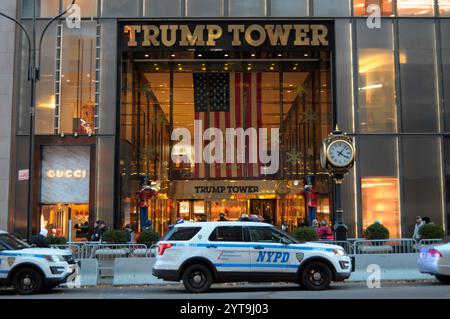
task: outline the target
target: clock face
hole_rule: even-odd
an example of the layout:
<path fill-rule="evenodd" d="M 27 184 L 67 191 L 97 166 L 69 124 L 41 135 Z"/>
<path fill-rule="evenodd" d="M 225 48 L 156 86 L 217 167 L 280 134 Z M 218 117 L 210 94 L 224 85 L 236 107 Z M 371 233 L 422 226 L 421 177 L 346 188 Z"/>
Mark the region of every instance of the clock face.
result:
<path fill-rule="evenodd" d="M 346 141 L 338 140 L 333 142 L 328 146 L 327 153 L 327 157 L 329 162 L 333 165 L 337 167 L 345 167 L 351 164 L 354 158 L 354 150 L 352 144 Z"/>

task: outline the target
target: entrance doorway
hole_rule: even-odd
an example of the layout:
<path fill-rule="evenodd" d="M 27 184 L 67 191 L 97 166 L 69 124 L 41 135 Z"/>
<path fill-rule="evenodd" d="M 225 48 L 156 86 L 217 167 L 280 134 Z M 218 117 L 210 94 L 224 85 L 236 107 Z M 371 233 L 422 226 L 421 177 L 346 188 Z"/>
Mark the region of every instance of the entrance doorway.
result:
<path fill-rule="evenodd" d="M 58 237 L 65 237 L 69 239 L 69 241 L 85 241 L 89 240 L 89 204 L 56 204 L 54 205 L 42 205 L 41 210 L 41 227 L 47 229 L 49 234 Z"/>
<path fill-rule="evenodd" d="M 138 220 L 130 216 L 138 212 L 135 194 L 140 187 L 141 176 L 146 176 L 151 181 L 165 183 L 170 186 L 158 190 L 158 196 L 150 201 L 173 201 L 174 205 L 165 209 L 172 219 L 178 217 L 188 220 L 218 220 L 223 213 L 227 220 L 237 220 L 244 214 L 260 214 L 267 222 L 278 224 L 283 221 L 294 227 L 303 222 L 304 203 L 301 192 L 306 176 L 316 176 L 314 188 L 325 198 L 330 198 L 331 192 L 328 177 L 320 166 L 320 143 L 332 129 L 333 110 L 332 91 L 332 48 L 328 45 L 322 46 L 294 45 L 293 37 L 284 45 L 252 47 L 233 45 L 226 36 L 217 47 L 173 46 L 129 46 L 132 28 L 127 27 L 124 31 L 120 69 L 120 159 L 117 166 L 120 173 L 120 220 Z M 266 181 L 281 181 L 299 186 L 288 196 L 280 199 L 273 188 L 261 196 Z M 252 194 L 236 187 L 250 181 L 262 187 Z M 188 187 L 193 184 L 210 189 L 209 193 L 197 193 Z M 182 192 L 174 192 L 181 183 L 186 186 Z M 136 31 L 139 44 L 144 34 Z M 245 133 L 238 136 L 238 130 Z M 170 218 L 162 216 L 162 221 Z"/>
<path fill-rule="evenodd" d="M 250 214 L 255 215 L 257 215 L 263 217 L 265 222 L 273 224 L 277 219 L 276 218 L 276 200 L 261 200 L 257 199 L 259 200 L 250 200 Z"/>

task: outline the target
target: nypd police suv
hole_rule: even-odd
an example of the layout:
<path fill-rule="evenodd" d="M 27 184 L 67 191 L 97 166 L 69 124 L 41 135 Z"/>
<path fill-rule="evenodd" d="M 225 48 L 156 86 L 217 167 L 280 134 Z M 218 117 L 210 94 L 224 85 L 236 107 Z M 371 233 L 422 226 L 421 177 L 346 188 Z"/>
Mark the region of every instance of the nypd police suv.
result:
<path fill-rule="evenodd" d="M 229 282 L 296 282 L 306 289 L 313 290 L 322 290 L 328 288 L 332 281 L 342 281 L 350 277 L 352 270 L 352 261 L 340 246 L 315 243 L 299 243 L 288 235 L 271 225 L 257 222 L 204 222 L 202 223 L 185 223 L 177 225 L 168 232 L 158 244 L 158 253 L 157 260 L 153 268 L 153 275 L 167 281 L 182 281 L 187 290 L 194 293 L 201 293 L 207 291 L 212 283 Z"/>
<path fill-rule="evenodd" d="M 19 294 L 27 295 L 39 293 L 44 290 L 49 290 L 65 282 L 70 275 L 75 273 L 77 265 L 70 251 L 54 249 L 32 248 L 26 243 L 3 231 L 0 231 L 0 286 L 8 287 L 13 286 Z"/>

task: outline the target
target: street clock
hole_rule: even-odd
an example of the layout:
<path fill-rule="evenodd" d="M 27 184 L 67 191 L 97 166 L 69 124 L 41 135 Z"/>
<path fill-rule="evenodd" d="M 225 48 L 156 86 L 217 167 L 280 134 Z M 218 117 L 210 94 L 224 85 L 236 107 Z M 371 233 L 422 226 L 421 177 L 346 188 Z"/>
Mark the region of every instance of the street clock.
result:
<path fill-rule="evenodd" d="M 321 167 L 325 170 L 333 177 L 334 183 L 334 202 L 333 206 L 334 216 L 334 225 L 335 241 L 347 240 L 347 235 L 348 227 L 345 225 L 343 216 L 344 212 L 341 201 L 341 186 L 345 176 L 353 166 L 355 161 L 355 150 L 353 142 L 353 139 L 341 131 L 337 128 L 323 140 L 321 150 Z"/>
<path fill-rule="evenodd" d="M 321 155 L 321 166 L 331 174 L 344 174 L 348 172 L 353 166 L 355 159 L 355 149 L 353 145 L 353 139 L 340 131 L 337 127 L 336 130 L 323 140 L 322 144 Z"/>

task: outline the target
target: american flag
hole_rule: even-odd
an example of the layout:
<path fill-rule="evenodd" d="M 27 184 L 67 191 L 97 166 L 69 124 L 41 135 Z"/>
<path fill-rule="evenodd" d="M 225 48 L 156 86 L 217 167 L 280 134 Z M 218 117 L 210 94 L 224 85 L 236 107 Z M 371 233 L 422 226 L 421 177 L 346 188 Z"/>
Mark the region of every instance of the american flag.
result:
<path fill-rule="evenodd" d="M 224 163 L 195 163 L 194 168 L 193 177 L 197 179 L 210 178 L 242 178 L 246 177 L 255 178 L 260 176 L 261 163 L 249 163 L 249 149 L 248 139 L 246 142 L 245 164 L 237 163 L 236 156 L 233 163 L 225 163 L 226 159 L 226 153 L 231 154 L 232 150 L 226 149 L 226 138 L 225 133 L 227 128 L 254 128 L 257 130 L 262 127 L 262 73 L 194 73 L 195 119 L 203 122 L 203 130 L 213 127 L 218 128 L 222 131 L 224 138 L 223 147 L 225 154 L 223 154 Z M 201 153 L 201 149 L 196 149 L 195 152 Z M 216 149 L 221 146 L 216 144 Z"/>

